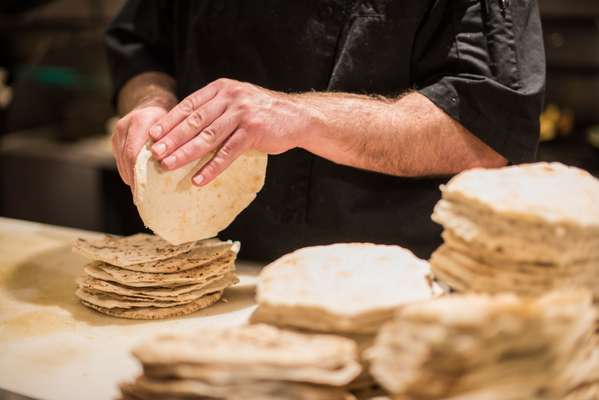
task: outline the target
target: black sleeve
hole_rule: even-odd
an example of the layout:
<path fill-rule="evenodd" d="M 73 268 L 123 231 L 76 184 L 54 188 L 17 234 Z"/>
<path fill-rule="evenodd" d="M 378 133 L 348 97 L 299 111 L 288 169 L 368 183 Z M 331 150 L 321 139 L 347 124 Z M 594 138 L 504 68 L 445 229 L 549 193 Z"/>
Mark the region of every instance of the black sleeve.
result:
<path fill-rule="evenodd" d="M 421 26 L 415 43 L 412 70 L 417 90 L 512 163 L 531 161 L 535 157 L 539 134 L 539 118 L 543 105 L 545 78 L 545 59 L 540 19 L 536 0 L 440 0 L 435 2 Z"/>
<path fill-rule="evenodd" d="M 173 40 L 172 1 L 160 1 L 128 0 L 108 27 L 105 33 L 105 40 L 108 62 L 113 82 L 114 99 L 122 87 L 130 78 L 141 73 L 149 71 L 158 71 L 173 75 Z"/>

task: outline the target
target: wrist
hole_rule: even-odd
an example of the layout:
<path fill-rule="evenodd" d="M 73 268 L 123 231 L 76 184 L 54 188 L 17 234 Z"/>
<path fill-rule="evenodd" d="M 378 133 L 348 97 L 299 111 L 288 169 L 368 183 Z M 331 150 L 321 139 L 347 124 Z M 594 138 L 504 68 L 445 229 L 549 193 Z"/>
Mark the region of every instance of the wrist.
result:
<path fill-rule="evenodd" d="M 323 111 L 314 99 L 310 99 L 308 95 L 300 94 L 298 95 L 294 95 L 294 100 L 300 110 L 301 120 L 302 121 L 296 134 L 296 147 L 309 151 L 313 149 L 318 140 L 326 129 L 326 119 Z"/>
<path fill-rule="evenodd" d="M 132 78 L 124 85 L 119 94 L 118 101 L 118 107 L 120 115 L 125 115 L 133 110 L 153 106 L 162 108 L 168 111 L 176 105 L 177 101 L 175 91 L 176 84 L 173 78 L 163 73 L 155 72 L 146 72 Z"/>
<path fill-rule="evenodd" d="M 135 110 L 152 107 L 156 107 L 164 109 L 167 112 L 171 110 L 177 103 L 177 100 L 174 94 L 167 95 L 166 93 L 162 95 L 148 95 L 143 97 L 138 100 L 133 109 Z"/>

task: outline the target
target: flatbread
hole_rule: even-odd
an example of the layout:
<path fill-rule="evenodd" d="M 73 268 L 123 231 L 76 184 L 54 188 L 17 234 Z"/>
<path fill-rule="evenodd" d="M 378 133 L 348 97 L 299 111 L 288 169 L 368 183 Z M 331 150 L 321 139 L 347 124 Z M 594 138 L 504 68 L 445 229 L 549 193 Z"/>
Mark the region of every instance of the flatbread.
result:
<path fill-rule="evenodd" d="M 171 258 L 184 253 L 188 252 L 199 244 L 195 242 L 191 242 L 176 246 L 171 245 L 156 235 L 150 235 L 141 233 L 126 237 L 117 237 L 106 235 L 104 238 L 96 240 L 78 239 L 73 246 L 73 250 L 78 253 L 91 260 L 104 262 L 113 265 L 123 267 L 144 263 L 154 262 Z"/>
<path fill-rule="evenodd" d="M 167 308 L 153 307 L 144 307 L 125 309 L 127 308 L 105 308 L 81 299 L 82 304 L 104 314 L 120 318 L 132 319 L 149 320 L 172 318 L 190 314 L 207 307 L 217 302 L 222 296 L 222 291 L 208 294 L 195 301 L 185 304 Z"/>
<path fill-rule="evenodd" d="M 444 244 L 433 253 L 430 261 L 433 274 L 456 291 L 472 291 L 488 293 L 496 293 L 511 291 L 523 295 L 541 295 L 552 289 L 563 288 L 589 288 L 599 299 L 599 277 L 597 273 L 597 261 L 589 260 L 569 265 L 549 265 L 504 261 L 489 262 L 477 259 L 472 255 L 463 251 Z"/>
<path fill-rule="evenodd" d="M 350 316 L 342 317 L 315 307 L 272 306 L 268 304 L 262 304 L 257 307 L 250 317 L 250 323 L 264 323 L 280 327 L 298 329 L 314 332 L 327 333 L 333 333 L 342 335 L 353 334 L 371 335 L 376 333 L 384 321 L 391 318 L 395 310 L 391 309 L 380 310 L 362 314 L 358 316 Z"/>
<path fill-rule="evenodd" d="M 395 318 L 380 330 L 374 346 L 366 352 L 372 363 L 371 372 L 388 391 L 411 398 L 476 399 L 480 398 L 519 399 L 535 398 L 534 394 L 542 392 L 549 398 L 563 390 L 563 374 L 567 367 L 576 362 L 592 334 L 595 315 L 589 291 L 581 290 L 552 292 L 538 299 L 520 298 L 512 294 L 492 295 L 454 295 L 441 297 L 430 301 L 411 304 L 399 309 Z"/>
<path fill-rule="evenodd" d="M 341 388 L 289 382 L 264 381 L 232 385 L 215 385 L 196 380 L 184 380 L 180 379 L 166 380 L 156 380 L 145 377 L 139 377 L 134 383 L 121 385 L 121 391 L 134 396 L 139 396 L 143 399 L 216 399 L 239 400 L 356 400 L 353 396 Z"/>
<path fill-rule="evenodd" d="M 116 282 L 127 286 L 136 287 L 176 286 L 202 283 L 211 278 L 216 276 L 220 276 L 235 270 L 234 256 L 227 255 L 219 259 L 208 265 L 188 270 L 175 273 L 151 273 L 131 271 L 116 267 L 103 263 L 94 262 L 89 264 L 84 267 L 84 271 L 89 275 L 97 279 Z"/>
<path fill-rule="evenodd" d="M 91 291 L 82 288 L 78 288 L 75 293 L 78 298 L 87 302 L 107 309 L 118 308 L 130 309 L 133 308 L 150 307 L 163 308 L 183 305 L 190 303 L 190 301 L 166 300 L 137 299 L 129 297 L 105 294 Z"/>
<path fill-rule="evenodd" d="M 267 155 L 253 151 L 247 152 L 234 161 L 227 169 L 206 186 L 198 187 L 192 185 L 191 179 L 198 170 L 211 158 L 212 154 L 172 171 L 165 171 L 152 156 L 148 144 L 139 153 L 134 169 L 135 181 L 134 200 L 144 224 L 167 241 L 175 245 L 187 242 L 213 237 L 230 224 L 238 214 L 252 202 L 263 186 L 266 172 Z"/>
<path fill-rule="evenodd" d="M 359 366 L 354 364 L 350 367 L 342 367 L 336 370 L 328 370 L 316 365 L 312 367 L 302 366 L 285 370 L 279 366 L 261 365 L 252 366 L 233 364 L 180 364 L 152 365 L 144 367 L 144 375 L 164 379 L 172 378 L 183 379 L 198 379 L 207 383 L 219 385 L 230 385 L 268 380 L 278 380 L 294 382 L 306 382 L 336 386 L 343 386 L 355 376 Z"/>
<path fill-rule="evenodd" d="M 274 323 L 300 328 L 336 332 L 359 333 L 374 332 L 386 320 L 390 318 L 397 307 L 407 303 L 431 298 L 433 294 L 428 277 L 430 270 L 427 262 L 416 257 L 410 251 L 397 246 L 387 246 L 364 243 L 348 243 L 304 248 L 284 256 L 264 268 L 259 276 L 257 286 L 257 301 L 265 317 L 272 316 Z"/>
<path fill-rule="evenodd" d="M 273 372 L 272 378 L 278 377 L 282 379 L 281 374 L 289 375 L 304 368 L 320 368 L 320 375 L 312 378 L 316 380 L 325 381 L 327 375 L 335 374 L 343 370 L 348 372 L 344 383 L 348 383 L 359 374 L 360 368 L 357 359 L 356 344 L 351 340 L 343 337 L 331 335 L 301 334 L 262 324 L 229 328 L 216 328 L 182 334 L 166 334 L 154 337 L 133 350 L 133 354 L 145 365 L 192 364 L 199 365 L 246 366 L 245 374 L 251 376 L 254 372 L 253 367 L 263 367 L 278 368 L 280 372 Z"/>
<path fill-rule="evenodd" d="M 188 252 L 175 256 L 169 259 L 146 263 L 136 264 L 127 266 L 124 268 L 132 271 L 154 273 L 172 273 L 184 271 L 206 265 L 226 255 L 234 255 L 238 253 L 239 247 L 239 242 L 222 242 L 212 239 L 199 241 L 200 244 Z"/>
<path fill-rule="evenodd" d="M 169 301 L 192 301 L 206 294 L 215 290 L 222 290 L 239 282 L 235 273 L 230 272 L 222 276 L 215 276 L 207 280 L 203 283 L 173 287 L 155 287 L 145 288 L 128 287 L 114 282 L 104 281 L 88 276 L 82 277 L 77 280 L 78 286 L 84 288 L 90 291 L 105 294 L 112 294 L 129 298 L 151 299 Z"/>
<path fill-rule="evenodd" d="M 561 224 L 589 229 L 599 234 L 599 181 L 586 171 L 558 163 L 540 163 L 512 166 L 496 169 L 472 169 L 462 173 L 453 178 L 442 189 L 444 199 L 490 208 L 496 214 L 534 223 Z"/>
<path fill-rule="evenodd" d="M 595 400 L 599 399 L 599 380 L 597 382 L 586 384 L 576 388 L 571 391 L 565 396 L 560 400 Z"/>
<path fill-rule="evenodd" d="M 493 212 L 491 208 L 483 208 L 477 205 L 460 203 L 443 199 L 434 208 L 432 219 L 445 227 L 444 240 L 461 241 L 472 247 L 474 251 L 487 253 L 494 259 L 507 259 L 543 263 L 566 264 L 589 258 L 599 258 L 599 234 L 585 231 L 570 225 L 554 225 L 539 223 L 532 223 L 509 216 L 499 215 Z"/>

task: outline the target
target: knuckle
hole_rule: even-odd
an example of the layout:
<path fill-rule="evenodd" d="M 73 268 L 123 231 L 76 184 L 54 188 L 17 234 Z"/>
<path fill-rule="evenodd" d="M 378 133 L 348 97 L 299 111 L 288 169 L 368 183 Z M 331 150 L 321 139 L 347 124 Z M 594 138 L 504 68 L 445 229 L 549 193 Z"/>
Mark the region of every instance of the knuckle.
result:
<path fill-rule="evenodd" d="M 209 144 L 212 144 L 216 142 L 217 138 L 217 133 L 214 128 L 210 127 L 208 127 L 201 132 L 200 136 L 202 140 Z"/>
<path fill-rule="evenodd" d="M 245 113 L 251 111 L 252 107 L 252 102 L 247 99 L 240 99 L 237 103 L 237 107 L 241 112 Z"/>
<path fill-rule="evenodd" d="M 123 119 L 125 118 L 122 118 L 118 120 L 115 125 L 115 131 L 118 133 L 122 133 L 125 131 L 126 127 L 126 121 Z"/>
<path fill-rule="evenodd" d="M 194 104 L 192 97 L 187 97 L 187 98 L 183 100 L 180 104 L 180 108 L 183 113 L 186 114 L 191 114 L 194 110 L 195 109 Z"/>
<path fill-rule="evenodd" d="M 236 132 L 237 144 L 238 142 L 240 146 L 247 146 L 250 141 L 251 137 L 251 136 L 246 129 L 241 128 Z"/>
<path fill-rule="evenodd" d="M 132 114 L 129 120 L 130 122 L 129 126 L 136 125 L 138 125 L 143 122 L 143 117 L 142 119 L 139 113 L 134 113 L 136 114 Z"/>
<path fill-rule="evenodd" d="M 221 163 L 224 159 L 230 158 L 233 153 L 234 150 L 232 145 L 230 144 L 225 144 L 220 150 L 215 158 L 215 160 L 219 159 Z"/>
<path fill-rule="evenodd" d="M 235 134 L 235 136 L 225 143 L 220 150 L 217 155 L 217 157 L 221 157 L 225 160 L 229 160 L 237 155 L 240 151 L 244 145 L 245 137 Z"/>
<path fill-rule="evenodd" d="M 161 143 L 165 145 L 166 152 L 167 152 L 174 148 L 174 142 L 171 137 L 165 137 L 158 143 Z"/>
<path fill-rule="evenodd" d="M 174 156 L 177 161 L 182 162 L 191 159 L 194 152 L 193 147 L 194 146 L 184 146 L 173 152 L 171 156 Z"/>
<path fill-rule="evenodd" d="M 229 84 L 233 82 L 233 80 L 226 78 L 218 78 L 214 83 L 221 87 L 225 87 L 229 85 Z"/>
<path fill-rule="evenodd" d="M 245 125 L 248 129 L 249 130 L 260 130 L 264 128 L 264 123 L 263 119 L 255 115 L 250 115 L 252 116 L 248 116 L 245 120 Z"/>
<path fill-rule="evenodd" d="M 195 130 L 199 130 L 201 127 L 205 119 L 202 113 L 198 111 L 193 113 L 188 117 L 187 122 L 190 128 L 191 128 Z"/>
<path fill-rule="evenodd" d="M 220 156 L 215 156 L 204 168 L 202 172 L 207 176 L 211 176 L 209 177 L 215 176 L 220 169 L 221 167 L 222 159 L 218 157 Z"/>
<path fill-rule="evenodd" d="M 245 87 L 241 84 L 237 83 L 237 84 L 232 85 L 229 90 L 229 93 L 235 97 L 240 97 L 244 95 L 246 90 L 245 91 Z"/>

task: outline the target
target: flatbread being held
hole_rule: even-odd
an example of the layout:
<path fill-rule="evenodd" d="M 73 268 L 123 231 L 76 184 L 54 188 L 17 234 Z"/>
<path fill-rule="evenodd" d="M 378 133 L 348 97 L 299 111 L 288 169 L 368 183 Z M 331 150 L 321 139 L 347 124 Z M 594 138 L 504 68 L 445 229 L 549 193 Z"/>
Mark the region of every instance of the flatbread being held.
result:
<path fill-rule="evenodd" d="M 216 236 L 219 232 L 227 227 L 241 211 L 245 209 L 254 199 L 263 186 L 266 172 L 267 158 L 265 154 L 252 151 L 243 154 L 216 178 L 205 186 L 199 187 L 193 185 L 191 179 L 210 158 L 212 154 L 172 171 L 165 171 L 152 156 L 147 144 L 139 154 L 134 168 L 135 177 L 134 201 L 145 225 L 162 238 L 175 245 Z"/>

